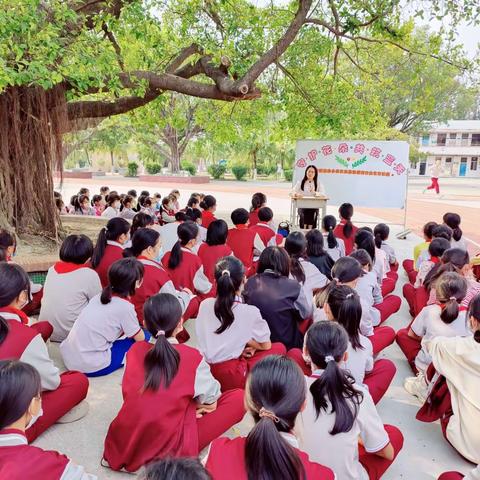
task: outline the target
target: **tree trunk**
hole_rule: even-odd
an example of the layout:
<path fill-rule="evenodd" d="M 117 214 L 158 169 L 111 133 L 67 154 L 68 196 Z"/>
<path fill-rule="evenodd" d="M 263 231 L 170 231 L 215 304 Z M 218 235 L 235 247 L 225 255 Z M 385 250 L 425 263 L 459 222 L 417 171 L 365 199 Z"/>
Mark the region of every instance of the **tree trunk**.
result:
<path fill-rule="evenodd" d="M 170 160 L 172 168 L 172 173 L 178 173 L 180 170 L 180 162 L 181 158 L 179 150 L 179 145 L 177 140 L 177 136 L 175 136 L 175 138 L 173 142 L 171 142 L 170 147 Z"/>
<path fill-rule="evenodd" d="M 59 219 L 53 196 L 53 173 L 62 169 L 62 150 L 61 131 L 67 121 L 65 91 L 61 85 L 47 91 L 37 87 L 10 87 L 0 95 L 0 158 L 1 162 L 0 175 L 0 225 L 7 228 L 14 228 L 19 233 L 29 233 L 57 238 Z"/>
<path fill-rule="evenodd" d="M 111 165 L 111 169 L 113 173 L 114 167 L 114 154 L 113 150 L 110 150 Z"/>

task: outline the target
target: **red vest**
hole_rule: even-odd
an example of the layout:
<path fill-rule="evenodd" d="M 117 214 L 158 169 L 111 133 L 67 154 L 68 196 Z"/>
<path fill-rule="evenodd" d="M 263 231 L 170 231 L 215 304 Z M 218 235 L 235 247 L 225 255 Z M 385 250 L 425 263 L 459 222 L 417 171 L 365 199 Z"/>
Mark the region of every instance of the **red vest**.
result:
<path fill-rule="evenodd" d="M 211 444 L 206 466 L 214 480 L 223 480 L 225 478 L 225 472 L 228 472 L 228 480 L 248 480 L 248 477 L 245 464 L 245 451 L 246 437 L 238 437 L 232 440 L 223 437 L 215 440 Z M 324 466 L 310 461 L 307 454 L 297 449 L 295 449 L 304 467 L 306 480 L 334 480 L 335 476 L 332 470 Z"/>
<path fill-rule="evenodd" d="M 109 427 L 105 442 L 104 458 L 114 470 L 126 469 L 131 472 L 138 470 L 141 466 L 157 458 L 188 456 L 198 456 L 198 432 L 196 416 L 196 403 L 194 399 L 194 389 L 196 370 L 202 359 L 201 354 L 196 350 L 183 344 L 173 346 L 180 355 L 179 370 L 167 390 L 161 387 L 155 392 L 151 391 L 143 392 L 143 386 L 145 377 L 144 360 L 147 353 L 154 346 L 146 342 L 136 342 L 127 353 L 127 363 L 122 384 L 124 403 L 118 414 Z"/>
<path fill-rule="evenodd" d="M 347 256 L 351 254 L 354 248 L 354 244 L 355 236 L 358 230 L 358 227 L 352 225 L 352 231 L 350 237 L 346 238 L 343 232 L 343 230 L 345 223 L 343 220 L 335 228 L 333 232 L 336 237 L 342 239 L 345 244 L 345 252 Z"/>
<path fill-rule="evenodd" d="M 108 284 L 108 270 L 113 263 L 123 258 L 123 249 L 119 246 L 107 244 L 103 257 L 98 265 L 95 270 L 99 276 L 101 284 L 104 289 Z"/>
<path fill-rule="evenodd" d="M 253 231 L 259 236 L 266 247 L 274 236 L 277 245 L 281 244 L 283 237 L 276 234 L 272 228 L 265 223 L 259 222 L 255 225 L 248 228 Z"/>
<path fill-rule="evenodd" d="M 256 232 L 242 225 L 235 228 L 229 229 L 227 243 L 232 250 L 234 255 L 244 264 L 247 269 L 251 267 L 253 262 L 254 243 L 256 234 Z"/>
<path fill-rule="evenodd" d="M 162 262 L 165 268 L 173 282 L 176 289 L 181 290 L 184 288 L 188 288 L 195 294 L 194 279 L 195 275 L 202 265 L 201 259 L 195 254 L 182 248 L 182 259 L 179 265 L 174 269 L 168 268 L 168 263 L 172 252 L 167 252 L 162 259 Z"/>
<path fill-rule="evenodd" d="M 9 332 L 4 340 L 0 345 L 0 359 L 4 360 L 8 359 L 12 359 L 19 360 L 31 341 L 40 333 L 15 320 L 7 320 L 9 327 Z"/>
<path fill-rule="evenodd" d="M 137 258 L 144 265 L 144 272 L 143 281 L 140 287 L 136 289 L 135 293 L 131 298 L 131 302 L 134 304 L 138 319 L 140 324 L 143 325 L 143 306 L 147 299 L 158 293 L 165 283 L 171 280 L 168 274 L 165 270 L 162 265 L 152 260 L 141 257 Z"/>
<path fill-rule="evenodd" d="M 204 272 L 207 277 L 213 286 L 214 283 L 214 272 L 215 266 L 219 259 L 228 256 L 232 255 L 232 249 L 227 245 L 220 245 L 210 246 L 204 242 L 199 248 L 198 255 L 202 262 L 204 268 Z"/>
<path fill-rule="evenodd" d="M 0 447 L 0 479 L 11 480 L 31 478 L 29 479 L 39 479 L 60 480 L 70 460 L 66 456 L 54 451 L 46 451 L 34 446 L 23 444 Z M 25 434 L 19 430 L 11 429 L 5 429 L 0 432 L 0 436 L 17 435 L 25 436 Z"/>
<path fill-rule="evenodd" d="M 259 223 L 258 213 L 259 209 L 260 208 L 257 208 L 249 213 L 249 225 L 250 227 L 255 225 Z"/>
<path fill-rule="evenodd" d="M 203 227 L 208 229 L 208 227 L 210 224 L 211 223 L 217 219 L 211 211 L 203 211 L 202 214 L 202 225 Z"/>

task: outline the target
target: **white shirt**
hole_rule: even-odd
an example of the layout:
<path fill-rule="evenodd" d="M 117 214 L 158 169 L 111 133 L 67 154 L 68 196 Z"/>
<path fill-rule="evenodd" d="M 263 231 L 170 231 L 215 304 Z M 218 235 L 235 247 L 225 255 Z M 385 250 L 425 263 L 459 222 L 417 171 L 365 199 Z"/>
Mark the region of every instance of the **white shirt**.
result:
<path fill-rule="evenodd" d="M 102 288 L 98 274 L 92 269 L 85 267 L 66 273 L 57 273 L 53 265 L 48 271 L 45 282 L 43 295 L 39 317 L 39 321 L 47 321 L 53 326 L 52 341 L 59 342 L 63 341 L 67 336 L 81 312 L 88 304 L 91 299 L 102 291 Z"/>
<path fill-rule="evenodd" d="M 376 273 L 373 271 L 369 271 L 371 272 L 366 272 L 363 276 L 358 279 L 355 289 L 359 296 L 370 306 L 383 302 L 383 298 L 381 292 L 381 290 L 377 281 Z"/>
<path fill-rule="evenodd" d="M 350 431 L 333 435 L 329 433 L 333 427 L 336 414 L 331 412 L 331 405 L 327 406 L 327 412 L 321 410 L 317 419 L 313 399 L 309 387 L 317 379 L 312 377 L 305 377 L 307 385 L 307 404 L 305 409 L 297 418 L 295 429 L 298 434 L 300 449 L 307 453 L 311 461 L 319 463 L 332 469 L 339 480 L 369 480 L 368 474 L 359 461 L 358 440 L 360 435 L 367 452 L 373 453 L 381 450 L 389 444 L 390 440 L 370 395 L 364 387 L 355 384 L 356 389 L 362 391 L 364 398 L 359 408 L 357 417 Z M 321 371 L 316 371 L 315 374 L 321 374 Z"/>
<path fill-rule="evenodd" d="M 451 246 L 451 248 L 457 248 L 461 249 L 465 251 L 468 251 L 467 243 L 464 237 L 463 236 L 460 238 L 461 239 L 457 241 L 452 238 L 450 242 Z"/>
<path fill-rule="evenodd" d="M 318 193 L 322 195 L 325 195 L 325 190 L 323 184 L 317 180 L 317 188 L 315 191 L 315 185 L 313 181 L 307 180 L 306 180 L 304 184 L 304 188 L 302 190 L 301 185 L 302 181 L 300 180 L 295 184 L 294 188 L 294 192 L 297 193 L 311 195 L 315 195 L 313 194 Z"/>
<path fill-rule="evenodd" d="M 60 350 L 65 364 L 69 370 L 76 370 L 86 373 L 92 373 L 107 367 L 111 361 L 111 349 L 113 342 L 122 337 L 134 337 L 140 330 L 138 319 L 136 315 L 134 305 L 127 300 L 113 296 L 109 304 L 103 305 L 100 300 L 100 295 L 96 295 L 78 317 L 66 339 L 60 344 Z"/>
<path fill-rule="evenodd" d="M 377 276 L 378 283 L 381 284 L 383 279 L 386 278 L 386 273 L 390 271 L 390 267 L 388 262 L 386 253 L 382 250 L 375 247 L 375 259 L 373 269 Z"/>
<path fill-rule="evenodd" d="M 360 343 L 363 348 L 358 348 L 355 350 L 349 341 L 348 350 L 347 348 L 348 355 L 348 359 L 345 363 L 344 368 L 349 371 L 355 380 L 356 383 L 363 385 L 365 373 L 373 370 L 374 363 L 373 356 L 373 347 L 371 341 L 366 336 L 359 334 Z"/>
<path fill-rule="evenodd" d="M 333 248 L 329 248 L 328 246 L 328 242 L 327 237 L 328 237 L 328 233 L 323 233 L 324 241 L 324 249 L 330 256 L 334 261 L 338 260 L 340 258 L 345 256 L 345 244 L 342 238 L 336 238 L 337 242 L 337 246 Z"/>
<path fill-rule="evenodd" d="M 102 212 L 101 216 L 107 218 L 113 218 L 118 216 L 118 211 L 114 208 L 110 206 L 109 206 Z"/>
<path fill-rule="evenodd" d="M 215 298 L 208 298 L 201 303 L 195 323 L 198 344 L 198 348 L 204 356 L 208 363 L 215 364 L 240 357 L 247 343 L 252 339 L 259 343 L 270 342 L 270 330 L 267 323 L 262 317 L 260 311 L 257 307 L 239 302 L 234 303 L 232 310 L 235 318 L 232 325 L 220 334 L 214 332 L 221 326 L 220 321 L 216 316 L 214 310 Z"/>
<path fill-rule="evenodd" d="M 441 307 L 436 304 L 425 306 L 412 323 L 411 328 L 416 335 L 426 340 L 431 340 L 438 337 L 454 337 L 459 336 L 461 337 L 471 335 L 471 333 L 468 329 L 466 323 L 466 311 L 460 311 L 458 316 L 451 324 L 446 324 L 440 317 L 441 311 Z M 418 370 L 425 371 L 433 360 L 430 355 L 422 344 L 422 348 L 419 352 L 415 360 L 415 364 Z"/>
<path fill-rule="evenodd" d="M 162 245 L 162 251 L 164 254 L 171 251 L 173 247 L 178 240 L 178 236 L 177 233 L 178 227 L 182 222 L 176 222 L 166 224 L 160 227 L 159 232 L 161 237 Z"/>

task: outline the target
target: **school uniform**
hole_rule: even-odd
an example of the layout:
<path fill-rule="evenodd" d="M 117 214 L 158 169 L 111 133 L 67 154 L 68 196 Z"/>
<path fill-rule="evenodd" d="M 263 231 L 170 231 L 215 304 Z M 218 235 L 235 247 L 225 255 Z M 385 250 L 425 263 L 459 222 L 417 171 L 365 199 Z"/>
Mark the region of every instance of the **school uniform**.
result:
<path fill-rule="evenodd" d="M 443 375 L 446 379 L 451 399 L 453 414 L 448 421 L 445 432 L 446 437 L 450 444 L 466 459 L 476 464 L 480 464 L 480 453 L 478 447 L 480 443 L 480 429 L 478 428 L 480 416 L 480 400 L 479 387 L 480 372 L 479 368 L 480 344 L 476 342 L 472 336 L 462 337 L 457 336 L 449 338 L 440 337 L 423 340 L 423 346 L 430 357 L 438 374 Z"/>
<path fill-rule="evenodd" d="M 387 256 L 387 260 L 390 265 L 393 265 L 397 263 L 396 255 L 394 250 L 393 247 L 384 241 L 382 241 L 381 246 L 381 250 L 385 252 Z"/>
<path fill-rule="evenodd" d="M 213 441 L 210 447 L 206 463 L 206 468 L 214 480 L 224 480 L 227 471 L 229 480 L 248 480 L 248 476 L 245 461 L 245 457 L 246 437 L 239 437 L 232 439 L 222 437 Z M 303 466 L 305 473 L 305 480 L 332 480 L 339 479 L 331 469 L 312 461 L 303 451 L 299 450 L 299 446 L 298 441 L 294 435 L 290 433 L 281 432 L 280 435 L 292 446 L 299 458 Z"/>
<path fill-rule="evenodd" d="M 227 243 L 232 250 L 235 257 L 237 257 L 244 265 L 247 270 L 251 268 L 253 264 L 254 256 L 259 256 L 265 248 L 265 246 L 261 238 L 255 230 L 250 229 L 245 225 L 237 225 L 228 231 Z"/>
<path fill-rule="evenodd" d="M 124 246 L 116 241 L 107 240 L 107 244 L 104 251 L 104 254 L 100 262 L 94 269 L 97 273 L 100 279 L 101 284 L 103 288 L 107 286 L 109 282 L 108 279 L 108 270 L 113 263 L 123 258 L 123 254 Z"/>
<path fill-rule="evenodd" d="M 232 249 L 226 244 L 222 245 L 217 245 L 211 246 L 203 242 L 198 251 L 198 255 L 202 262 L 205 274 L 213 286 L 215 282 L 214 274 L 215 268 L 216 263 L 222 258 L 233 255 Z"/>
<path fill-rule="evenodd" d="M 458 316 L 454 321 L 449 324 L 445 323 L 440 317 L 442 310 L 440 305 L 435 304 L 425 307 L 415 319 L 410 327 L 414 333 L 425 341 L 428 341 L 438 337 L 458 337 L 472 336 L 466 324 L 466 307 L 460 307 L 460 311 Z M 397 343 L 409 361 L 409 364 L 413 362 L 417 370 L 422 372 L 426 370 L 432 361 L 432 359 L 426 348 L 422 347 L 422 343 L 418 340 L 408 336 L 408 327 L 397 332 Z"/>
<path fill-rule="evenodd" d="M 288 350 L 295 347 L 301 348 L 303 344 L 303 335 L 299 329 L 299 323 L 311 316 L 311 302 L 306 297 L 303 287 L 295 280 L 280 276 L 268 270 L 263 273 L 254 275 L 247 281 L 243 294 L 246 304 L 257 306 L 262 316 L 268 323 L 271 333 L 271 342 L 282 342 Z"/>
<path fill-rule="evenodd" d="M 135 294 L 131 298 L 131 302 L 134 304 L 136 315 L 141 326 L 144 322 L 144 314 L 143 310 L 145 302 L 152 296 L 161 293 L 169 293 L 175 296 L 179 301 L 182 308 L 182 312 L 186 311 L 192 297 L 185 291 L 177 291 L 169 275 L 160 263 L 154 261 L 140 255 L 137 259 L 144 265 L 144 274 L 142 284 L 135 290 Z"/>
<path fill-rule="evenodd" d="M 133 338 L 139 333 L 140 328 L 134 306 L 129 300 L 113 295 L 109 304 L 102 304 L 100 300 L 101 295 L 97 295 L 91 299 L 89 303 L 80 314 L 67 337 L 60 345 L 60 350 L 66 367 L 70 370 L 77 370 L 89 374 L 95 374 L 111 366 L 113 369 L 104 373 L 107 374 L 123 366 L 123 357 L 130 346 L 134 343 Z M 115 341 L 120 341 L 125 348 L 121 357 L 117 359 L 111 354 Z M 120 340 L 124 335 L 126 339 Z M 117 362 L 113 365 L 112 360 Z"/>
<path fill-rule="evenodd" d="M 53 326 L 52 341 L 60 342 L 65 339 L 79 315 L 93 297 L 101 292 L 102 288 L 98 274 L 86 264 L 79 265 L 72 263 L 59 261 L 49 269 L 45 280 L 44 291 L 39 317 L 39 321 L 48 321 Z"/>
<path fill-rule="evenodd" d="M 417 276 L 415 280 L 414 287 L 417 288 L 421 286 L 423 286 L 425 279 L 428 274 L 436 264 L 440 262 L 440 259 L 437 257 L 431 257 L 430 259 L 423 262 L 422 263 L 419 268 Z"/>
<path fill-rule="evenodd" d="M 247 374 L 260 359 L 272 354 L 285 354 L 287 349 L 280 343 L 274 344 L 270 350 L 258 350 L 253 357 L 246 359 L 242 357 L 243 351 L 250 340 L 262 343 L 270 341 L 270 330 L 268 324 L 262 317 L 258 307 L 245 304 L 241 298 L 237 297 L 232 309 L 235 318 L 233 322 L 226 330 L 219 334 L 214 332 L 222 325 L 214 312 L 215 298 L 208 298 L 201 303 L 195 323 L 198 347 L 203 356 L 210 365 L 213 376 L 220 382 L 223 391 L 235 388 L 244 388 Z"/>
<path fill-rule="evenodd" d="M 473 278 L 465 277 L 467 284 L 467 290 L 466 294 L 464 298 L 461 302 L 461 306 L 468 307 L 472 299 L 478 294 L 480 294 L 480 283 Z M 434 285 L 428 294 L 427 301 L 425 305 L 431 305 L 437 303 L 436 291 Z"/>
<path fill-rule="evenodd" d="M 110 206 L 109 206 L 105 208 L 101 215 L 102 217 L 110 219 L 119 216 L 119 211 L 116 209 Z"/>
<path fill-rule="evenodd" d="M 76 215 L 94 216 L 96 215 L 95 210 L 91 207 L 86 208 L 88 209 L 82 209 L 84 208 L 79 209 L 75 209 L 73 213 Z"/>
<path fill-rule="evenodd" d="M 332 248 L 328 247 L 328 233 L 323 233 L 324 243 L 324 250 L 329 254 L 331 258 L 335 261 L 342 257 L 346 256 L 345 249 L 345 245 L 344 240 L 340 238 L 336 238 L 337 244 L 338 245 Z"/>
<path fill-rule="evenodd" d="M 249 225 L 249 230 L 253 231 L 259 236 L 263 243 L 264 247 L 273 246 L 277 246 L 281 244 L 283 240 L 283 237 L 275 232 L 275 231 L 268 223 L 259 221 L 253 225 Z"/>
<path fill-rule="evenodd" d="M 390 270 L 386 254 L 384 251 L 375 247 L 375 258 L 373 268 L 373 270 L 376 274 L 379 285 L 382 285 L 382 283 L 386 277 L 387 272 Z"/>
<path fill-rule="evenodd" d="M 203 210 L 202 213 L 202 224 L 201 224 L 204 228 L 208 229 L 209 225 L 214 221 L 216 220 L 216 216 L 215 218 L 214 213 L 208 210 Z"/>
<path fill-rule="evenodd" d="M 332 280 L 331 274 L 331 270 L 335 262 L 327 252 L 323 255 L 319 256 L 311 256 L 313 255 L 308 256 L 308 261 L 314 265 L 328 280 Z"/>
<path fill-rule="evenodd" d="M 331 411 L 331 405 L 327 398 L 327 411 L 321 411 L 317 417 L 312 395 L 309 389 L 312 383 L 322 374 L 323 370 L 315 370 L 313 377 L 306 377 L 307 393 L 307 402 L 305 410 L 298 417 L 295 430 L 299 434 L 300 442 L 300 448 L 308 454 L 311 460 L 329 467 L 334 471 L 338 479 L 345 480 L 368 480 L 379 479 L 382 475 L 393 462 L 374 455 L 374 453 L 383 449 L 391 442 L 394 447 L 396 457 L 403 444 L 403 437 L 400 431 L 395 427 L 383 425 L 370 395 L 366 389 L 358 384 L 354 387 L 363 393 L 363 399 L 360 403 L 355 421 L 350 431 L 334 435 L 329 434 L 333 427 L 336 413 Z M 358 438 L 362 438 L 363 448 L 359 447 Z"/>
<path fill-rule="evenodd" d="M 178 226 L 183 222 L 176 222 L 167 223 L 161 226 L 159 230 L 160 236 L 161 236 L 162 250 L 163 255 L 168 252 L 170 252 L 175 244 L 179 240 L 177 232 Z"/>
<path fill-rule="evenodd" d="M 27 326 L 37 333 L 39 333 L 44 341 L 47 342 L 50 338 L 52 334 L 53 330 L 53 326 L 47 321 L 43 321 L 33 322 L 32 321 L 23 310 L 20 310 L 9 306 L 0 307 L 0 315 L 6 320 L 13 320 L 21 323 Z"/>
<path fill-rule="evenodd" d="M 127 353 L 127 364 L 122 383 L 123 405 L 110 426 L 105 441 L 104 458 L 114 470 L 125 469 L 130 472 L 134 472 L 147 463 L 157 458 L 191 456 L 195 456 L 214 439 L 243 418 L 244 412 L 242 390 L 234 390 L 221 396 L 219 383 L 212 377 L 208 365 L 197 350 L 169 338 L 179 357 L 178 371 L 168 388 L 161 387 L 156 391 L 144 390 L 145 372 L 144 363 L 146 355 L 155 346 L 146 342 L 139 342 Z M 218 401 L 216 410 L 196 420 L 196 404 L 211 404 Z"/>
<path fill-rule="evenodd" d="M 173 210 L 162 208 L 160 218 L 161 216 L 161 219 L 164 224 L 168 223 L 172 223 L 176 221 L 175 214 L 175 212 Z"/>
<path fill-rule="evenodd" d="M 127 220 L 132 220 L 135 216 L 137 212 L 136 212 L 131 208 L 123 208 L 120 212 L 118 216 Z"/>
<path fill-rule="evenodd" d="M 465 251 L 468 251 L 468 248 L 467 243 L 464 237 L 463 236 L 458 240 L 456 240 L 452 238 L 450 242 L 451 246 L 451 248 L 457 248 L 461 249 Z"/>
<path fill-rule="evenodd" d="M 248 223 L 249 227 L 251 227 L 257 225 L 260 221 L 258 215 L 258 213 L 261 207 L 250 211 L 249 214 L 249 219 Z"/>
<path fill-rule="evenodd" d="M 0 431 L 0 478 L 12 480 L 21 480 L 26 478 L 48 480 L 96 480 L 98 476 L 87 474 L 82 466 L 77 465 L 64 455 L 54 451 L 47 451 L 37 447 L 28 444 L 27 437 L 23 431 L 15 429 L 4 429 Z"/>
<path fill-rule="evenodd" d="M 27 363 L 36 368 L 40 376 L 42 391 L 42 404 L 43 414 L 26 432 L 28 440 L 32 441 L 36 438 L 86 397 L 88 389 L 88 379 L 81 372 L 67 372 L 60 375 L 58 369 L 49 356 L 48 349 L 40 334 L 17 320 L 7 319 L 9 331 L 5 339 L 0 345 L 0 360 L 14 359 Z"/>
<path fill-rule="evenodd" d="M 344 243 L 345 247 L 345 255 L 350 255 L 354 248 L 354 244 L 355 236 L 359 228 L 353 225 L 352 226 L 352 230 L 349 238 L 346 237 L 343 231 L 346 221 L 342 219 L 339 224 L 335 228 L 333 232 L 337 239 L 341 239 Z"/>

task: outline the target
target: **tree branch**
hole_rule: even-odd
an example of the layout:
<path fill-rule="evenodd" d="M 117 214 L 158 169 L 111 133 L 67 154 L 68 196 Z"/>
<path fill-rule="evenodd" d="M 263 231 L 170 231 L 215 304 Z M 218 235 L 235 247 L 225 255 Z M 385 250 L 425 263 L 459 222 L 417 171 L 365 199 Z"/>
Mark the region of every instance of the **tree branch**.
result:
<path fill-rule="evenodd" d="M 122 71 L 125 71 L 125 65 L 122 56 L 121 49 L 113 33 L 108 28 L 107 24 L 103 22 L 102 29 L 106 36 L 112 45 L 115 51 L 117 59 L 117 61 Z"/>
<path fill-rule="evenodd" d="M 165 70 L 166 73 L 175 73 L 189 57 L 195 54 L 202 54 L 203 52 L 201 48 L 196 44 L 194 43 L 189 46 L 181 50 L 179 54 L 169 63 Z"/>

